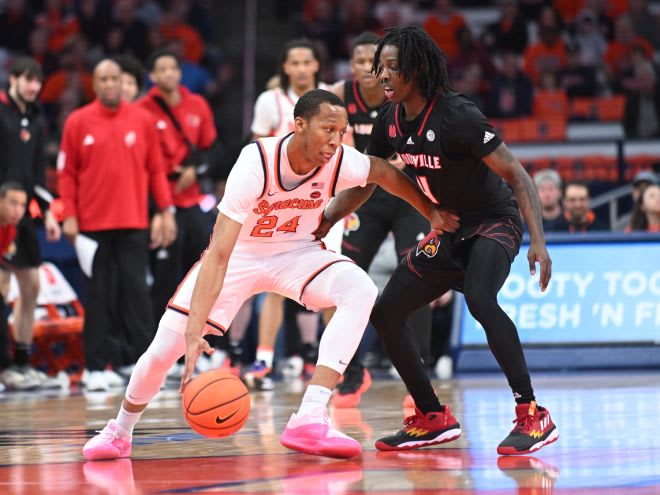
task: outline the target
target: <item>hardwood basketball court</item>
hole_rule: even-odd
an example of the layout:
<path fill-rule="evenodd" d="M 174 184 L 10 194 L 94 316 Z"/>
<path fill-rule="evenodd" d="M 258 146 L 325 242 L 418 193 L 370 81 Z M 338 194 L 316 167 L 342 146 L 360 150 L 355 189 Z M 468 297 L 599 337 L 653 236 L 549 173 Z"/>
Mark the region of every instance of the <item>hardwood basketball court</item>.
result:
<path fill-rule="evenodd" d="M 406 452 L 377 452 L 373 446 L 377 437 L 399 428 L 404 415 L 402 404 L 405 392 L 399 380 L 376 380 L 358 409 L 332 410 L 332 419 L 342 430 L 363 442 L 363 457 L 353 460 L 335 460 L 294 453 L 280 446 L 278 437 L 290 414 L 297 408 L 304 385 L 300 382 L 279 382 L 274 392 L 253 393 L 250 419 L 238 433 L 226 439 L 209 440 L 188 429 L 181 412 L 180 398 L 174 384 L 161 392 L 136 427 L 132 459 L 85 463 L 80 450 L 86 439 L 115 415 L 123 393 L 81 393 L 76 387 L 65 393 L 0 393 L 0 493 L 6 495 L 71 494 L 136 494 L 231 493 L 340 495 L 345 494 L 520 494 L 643 495 L 660 494 L 660 373 L 607 373 L 534 375 L 534 385 L 541 404 L 548 407 L 561 435 L 558 441 L 531 456 L 499 457 L 495 448 L 513 426 L 514 404 L 503 378 L 498 375 L 470 376 L 434 384 L 443 402 L 450 403 L 463 429 L 463 437 L 445 446 Z"/>

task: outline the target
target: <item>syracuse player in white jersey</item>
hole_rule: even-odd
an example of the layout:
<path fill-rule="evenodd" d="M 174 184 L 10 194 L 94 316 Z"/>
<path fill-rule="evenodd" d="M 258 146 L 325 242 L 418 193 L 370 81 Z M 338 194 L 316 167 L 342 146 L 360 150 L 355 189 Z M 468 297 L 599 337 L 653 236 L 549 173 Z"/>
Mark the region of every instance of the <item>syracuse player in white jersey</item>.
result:
<path fill-rule="evenodd" d="M 251 130 L 254 139 L 270 136 L 282 137 L 294 131 L 295 127 L 293 113 L 294 107 L 299 98 L 308 91 L 316 88 L 329 89 L 327 85 L 317 80 L 320 67 L 319 55 L 316 47 L 311 40 L 303 38 L 291 40 L 284 45 L 281 51 L 278 74 L 279 85 L 260 94 L 255 103 L 253 120 Z M 265 298 L 259 319 L 258 343 L 255 363 L 243 376 L 244 381 L 252 388 L 259 390 L 273 390 L 271 375 L 276 337 L 284 319 L 284 297 L 274 293 L 268 293 Z M 317 342 L 318 316 L 307 312 L 299 312 L 297 320 L 303 343 L 311 344 L 315 347 Z M 248 301 L 237 318 L 230 336 L 232 346 L 236 346 L 243 338 L 250 319 L 252 303 Z M 340 252 L 344 226 L 338 221 L 323 240 L 329 249 Z"/>
<path fill-rule="evenodd" d="M 357 441 L 334 429 L 328 418 L 327 405 L 332 391 L 359 344 L 378 291 L 366 273 L 345 257 L 327 249 L 315 236 L 324 209 L 333 195 L 345 189 L 375 183 L 408 201 L 430 220 L 431 226 L 439 231 L 454 230 L 457 226 L 454 216 L 435 207 L 404 174 L 384 160 L 364 155 L 340 142 L 347 127 L 347 114 L 342 102 L 336 95 L 324 90 L 313 90 L 300 98 L 295 108 L 295 132 L 287 137 L 262 139 L 245 147 L 230 174 L 210 244 L 199 263 L 191 269 L 170 302 L 153 341 L 134 369 L 118 416 L 83 447 L 83 453 L 88 460 L 123 458 L 130 455 L 133 428 L 149 402 L 159 390 L 172 363 L 185 353 L 185 370 L 180 389 L 181 393 L 191 380 L 196 362 L 202 352 L 213 352 L 203 335 L 207 333 L 223 334 L 246 298 L 263 291 L 277 292 L 313 309 L 329 307 L 337 308 L 321 339 L 317 366 L 297 412 L 292 415 L 280 439 L 284 446 L 297 451 L 324 456 L 349 458 L 361 454 L 361 445 Z"/>

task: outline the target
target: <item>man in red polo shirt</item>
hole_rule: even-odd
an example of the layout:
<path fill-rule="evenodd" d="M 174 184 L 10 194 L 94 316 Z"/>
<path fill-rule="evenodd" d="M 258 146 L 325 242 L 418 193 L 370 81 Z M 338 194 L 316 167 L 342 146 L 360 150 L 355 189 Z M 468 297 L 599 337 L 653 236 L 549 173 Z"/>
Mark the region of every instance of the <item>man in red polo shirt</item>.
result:
<path fill-rule="evenodd" d="M 211 232 L 212 222 L 208 214 L 203 212 L 199 205 L 202 196 L 198 182 L 209 170 L 208 155 L 204 152 L 211 148 L 215 142 L 217 134 L 211 110 L 203 97 L 192 93 L 181 84 L 181 70 L 178 57 L 173 51 L 159 50 L 150 57 L 148 67 L 151 79 L 155 85 L 137 104 L 146 110 L 153 116 L 165 162 L 165 167 L 174 204 L 176 208 L 177 240 L 167 248 L 159 248 L 152 252 L 151 266 L 154 279 L 151 292 L 155 318 L 159 318 L 183 276 L 199 259 L 207 245 Z"/>
<path fill-rule="evenodd" d="M 149 190 L 163 214 L 164 234 L 169 245 L 176 235 L 171 194 L 168 187 L 157 137 L 151 117 L 142 109 L 122 101 L 120 93 L 120 67 L 116 62 L 106 59 L 98 63 L 94 71 L 94 87 L 97 97 L 95 101 L 73 112 L 65 122 L 60 152 L 58 157 L 59 189 L 64 207 L 63 232 L 72 243 L 80 233 L 99 243 L 94 258 L 91 277 L 88 281 L 84 333 L 84 348 L 86 367 L 89 371 L 86 382 L 87 390 L 105 390 L 109 387 L 106 365 L 120 361 L 119 354 L 131 354 L 134 363 L 151 341 L 155 328 L 147 284 L 148 252 L 148 194 Z M 116 335 L 124 333 L 132 349 L 118 349 Z"/>
<path fill-rule="evenodd" d="M 5 259 L 5 255 L 10 254 L 15 250 L 14 242 L 17 230 L 16 226 L 25 214 L 27 202 L 27 193 L 21 185 L 15 182 L 6 182 L 0 186 L 0 266 L 3 270 L 6 265 L 12 266 Z M 0 290 L 0 392 L 6 388 L 17 389 L 35 388 L 38 384 L 27 381 L 20 370 L 13 367 L 9 351 L 10 345 L 5 307 L 4 294 Z"/>

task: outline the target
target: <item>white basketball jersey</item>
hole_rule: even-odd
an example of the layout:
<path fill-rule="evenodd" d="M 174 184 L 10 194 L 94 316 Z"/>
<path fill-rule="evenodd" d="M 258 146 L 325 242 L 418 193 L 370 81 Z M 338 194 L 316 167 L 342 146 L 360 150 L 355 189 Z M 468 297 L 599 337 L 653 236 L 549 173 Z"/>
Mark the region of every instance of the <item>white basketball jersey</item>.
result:
<path fill-rule="evenodd" d="M 263 190 L 244 222 L 240 233 L 237 247 L 262 250 L 266 253 L 284 252 L 296 248 L 298 243 L 302 247 L 316 241 L 312 233 L 319 225 L 322 213 L 330 200 L 335 194 L 341 166 L 344 155 L 344 146 L 340 146 L 331 160 L 323 166 L 319 167 L 294 188 L 288 191 L 282 182 L 281 165 L 283 157 L 286 161 L 287 136 L 281 138 L 273 137 L 263 138 L 256 141 L 258 146 L 265 178 Z"/>
<path fill-rule="evenodd" d="M 280 137 L 285 136 L 294 131 L 295 127 L 294 113 L 295 103 L 286 91 L 280 88 L 274 88 L 273 90 L 277 104 L 278 112 L 278 124 L 277 128 L 273 130 L 273 136 Z"/>

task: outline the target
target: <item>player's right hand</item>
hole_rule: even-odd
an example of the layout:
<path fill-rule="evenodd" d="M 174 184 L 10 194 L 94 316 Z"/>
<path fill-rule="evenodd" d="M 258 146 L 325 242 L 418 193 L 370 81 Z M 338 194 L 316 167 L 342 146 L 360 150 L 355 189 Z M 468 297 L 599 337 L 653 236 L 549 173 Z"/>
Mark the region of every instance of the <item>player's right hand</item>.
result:
<path fill-rule="evenodd" d="M 211 354 L 215 351 L 202 336 L 193 335 L 186 333 L 186 341 L 185 364 L 184 372 L 180 384 L 179 393 L 183 394 L 187 385 L 192 381 L 192 377 L 195 370 L 196 363 L 200 355 L 204 352 Z"/>
<path fill-rule="evenodd" d="M 316 230 L 312 232 L 316 239 L 319 240 L 325 238 L 328 233 L 334 225 L 330 220 L 329 221 L 323 212 L 321 221 L 319 225 Z"/>
<path fill-rule="evenodd" d="M 457 214 L 449 210 L 436 206 L 431 211 L 430 217 L 429 219 L 432 230 L 440 233 L 447 232 L 455 232 L 458 228 L 460 224 L 460 219 Z"/>

